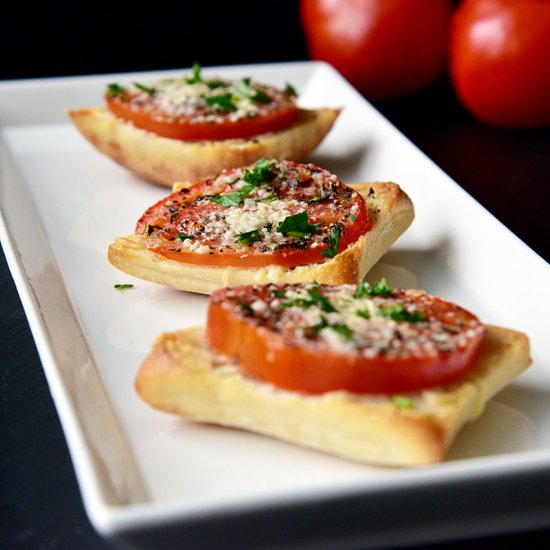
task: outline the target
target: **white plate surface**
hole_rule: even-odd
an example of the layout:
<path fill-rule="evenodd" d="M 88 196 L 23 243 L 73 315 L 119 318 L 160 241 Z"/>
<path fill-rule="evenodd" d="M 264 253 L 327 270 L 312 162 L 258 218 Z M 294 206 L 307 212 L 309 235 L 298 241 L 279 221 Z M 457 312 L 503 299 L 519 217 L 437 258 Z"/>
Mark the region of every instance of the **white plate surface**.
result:
<path fill-rule="evenodd" d="M 532 338 L 532 368 L 493 400 L 481 418 L 464 429 L 443 464 L 417 470 L 395 470 L 358 465 L 256 435 L 228 429 L 195 425 L 149 408 L 135 394 L 132 380 L 157 333 L 203 323 L 208 298 L 162 288 L 118 272 L 106 260 L 106 248 L 114 237 L 131 233 L 141 212 L 169 192 L 141 181 L 95 151 L 68 122 L 63 109 L 99 105 L 106 82 L 144 80 L 157 74 L 119 75 L 3 83 L 0 88 L 2 242 L 31 326 L 65 432 L 88 514 L 96 528 L 106 536 L 172 519 L 185 522 L 237 510 L 265 509 L 278 504 L 322 499 L 351 492 L 365 496 L 388 489 L 440 485 L 442 490 L 453 480 L 473 482 L 483 476 L 514 475 L 534 469 L 550 469 L 550 349 L 548 345 L 550 293 L 548 265 L 506 229 L 408 141 L 328 66 L 316 63 L 220 68 L 209 72 L 235 78 L 251 75 L 261 81 L 282 85 L 290 81 L 300 92 L 301 106 L 344 106 L 343 114 L 312 160 L 336 173 L 344 181 L 397 180 L 416 204 L 416 221 L 372 271 L 369 279 L 385 275 L 394 286 L 419 287 L 454 300 L 477 313 L 486 322 L 523 330 Z M 113 289 L 115 283 L 133 283 L 136 288 L 122 292 Z"/>

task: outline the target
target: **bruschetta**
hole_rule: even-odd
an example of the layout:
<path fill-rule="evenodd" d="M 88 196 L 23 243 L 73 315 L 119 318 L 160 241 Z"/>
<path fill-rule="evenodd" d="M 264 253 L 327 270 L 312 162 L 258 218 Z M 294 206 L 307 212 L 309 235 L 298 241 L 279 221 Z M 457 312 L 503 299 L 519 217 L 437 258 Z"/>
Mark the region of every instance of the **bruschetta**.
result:
<path fill-rule="evenodd" d="M 250 430 L 355 461 L 390 466 L 418 466 L 441 461 L 463 424 L 480 416 L 490 398 L 530 365 L 529 339 L 515 330 L 483 325 L 475 315 L 451 302 L 414 290 L 391 289 L 384 279 L 374 284 L 328 286 L 315 283 L 238 286 L 217 291 L 210 299 L 207 325 L 159 336 L 137 375 L 136 386 L 139 395 L 153 407 L 194 420 Z"/>
<path fill-rule="evenodd" d="M 209 294 L 219 288 L 229 285 L 268 282 L 302 282 L 314 280 L 328 284 L 357 283 L 412 222 L 415 213 L 410 198 L 394 183 L 371 183 L 349 186 L 340 182 L 336 176 L 318 166 L 263 158 L 252 165 L 223 171 L 218 175 L 202 179 L 193 184 L 176 185 L 174 192 L 148 209 L 138 222 L 134 234 L 116 239 L 109 247 L 108 258 L 114 266 L 132 275 L 177 289 Z"/>
<path fill-rule="evenodd" d="M 145 83 L 135 82 L 123 87 L 116 82 L 108 84 L 105 94 L 105 107 L 74 109 L 66 112 L 84 137 L 100 151 L 115 161 L 146 180 L 169 187 L 176 181 L 192 181 L 228 168 L 249 164 L 265 156 L 303 161 L 320 143 L 333 125 L 340 112 L 339 108 L 301 109 L 296 102 L 296 92 L 292 86 L 281 89 L 269 85 L 256 83 L 249 78 L 233 81 L 204 77 L 196 64 L 192 75 L 184 78 L 165 78 Z"/>

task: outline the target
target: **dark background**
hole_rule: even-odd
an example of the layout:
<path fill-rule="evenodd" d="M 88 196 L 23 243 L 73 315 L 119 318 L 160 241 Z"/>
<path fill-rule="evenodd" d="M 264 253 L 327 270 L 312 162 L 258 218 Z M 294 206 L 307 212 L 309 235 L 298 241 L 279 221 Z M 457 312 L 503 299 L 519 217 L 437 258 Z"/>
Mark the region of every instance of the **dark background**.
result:
<path fill-rule="evenodd" d="M 86 4 L 45 3 L 35 6 L 20 2 L 4 2 L 0 16 L 2 21 L 0 79 L 32 78 L 144 70 L 184 68 L 199 60 L 204 66 L 300 60 L 308 58 L 297 15 L 297 2 L 265 1 L 255 2 L 148 3 L 145 8 L 140 4 L 95 2 Z M 105 543 L 93 532 L 84 513 L 71 464 L 50 395 L 16 291 L 2 255 L 0 265 L 0 547 L 28 549 L 105 548 Z M 445 76 L 424 91 L 399 100 L 375 103 L 382 113 L 472 195 L 547 261 L 550 257 L 549 219 L 550 209 L 550 130 L 497 130 L 480 125 L 461 108 Z M 444 548 L 550 548 L 550 529 L 448 544 Z"/>

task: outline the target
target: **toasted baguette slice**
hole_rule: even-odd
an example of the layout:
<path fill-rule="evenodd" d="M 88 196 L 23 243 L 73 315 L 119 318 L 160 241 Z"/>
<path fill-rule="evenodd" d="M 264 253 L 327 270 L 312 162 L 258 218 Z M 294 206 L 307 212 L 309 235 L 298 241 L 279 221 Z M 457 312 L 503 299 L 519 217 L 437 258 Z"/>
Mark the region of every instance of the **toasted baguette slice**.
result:
<path fill-rule="evenodd" d="M 446 386 L 401 396 L 413 402 L 412 408 L 399 409 L 391 396 L 350 394 L 344 391 L 330 392 L 319 396 L 287 391 L 244 375 L 224 357 L 209 350 L 201 327 L 159 336 L 137 375 L 136 388 L 143 399 L 155 408 L 181 415 L 189 419 L 246 429 L 356 461 L 393 466 L 417 466 L 441 461 L 460 428 L 466 423 L 481 415 L 489 399 L 529 366 L 530 360 L 528 339 L 524 334 L 499 327 L 486 326 L 486 334 L 478 366 L 464 379 Z"/>
<path fill-rule="evenodd" d="M 137 277 L 177 289 L 209 294 L 220 288 L 236 284 L 248 284 L 316 281 L 320 283 L 332 284 L 357 283 L 407 228 L 411 224 L 414 217 L 414 209 L 410 199 L 397 184 L 388 182 L 355 184 L 353 187 L 365 197 L 369 213 L 373 222 L 372 228 L 354 243 L 333 258 L 322 263 L 290 268 L 276 265 L 258 268 L 244 268 L 221 266 L 205 266 L 188 264 L 168 259 L 145 248 L 145 238 L 139 235 L 134 235 L 118 238 L 108 247 L 108 260 L 118 269 Z"/>
<path fill-rule="evenodd" d="M 116 117 L 104 108 L 85 108 L 78 110 L 68 110 L 67 114 L 85 138 L 101 152 L 139 176 L 154 183 L 169 187 L 176 181 L 193 181 L 226 169 L 250 164 L 262 157 L 287 159 L 298 161 L 304 160 L 321 142 L 332 127 L 341 109 L 329 108 L 313 110 L 300 109 L 297 122 L 287 129 L 277 132 L 271 132 L 248 139 L 188 142 L 161 137 L 138 128 Z"/>

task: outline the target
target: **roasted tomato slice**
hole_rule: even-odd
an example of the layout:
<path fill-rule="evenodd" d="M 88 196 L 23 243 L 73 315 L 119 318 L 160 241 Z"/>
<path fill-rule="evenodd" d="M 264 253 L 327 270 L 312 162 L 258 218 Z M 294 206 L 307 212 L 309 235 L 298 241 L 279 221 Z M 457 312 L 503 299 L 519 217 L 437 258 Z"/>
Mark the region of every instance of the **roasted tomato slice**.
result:
<path fill-rule="evenodd" d="M 146 211 L 137 224 L 136 233 L 145 237 L 148 249 L 173 260 L 195 264 L 246 267 L 259 267 L 269 265 L 295 266 L 322 262 L 342 251 L 370 229 L 371 223 L 364 199 L 350 187 L 343 184 L 332 173 L 313 165 L 263 159 L 247 167 L 222 171 L 219 175 L 203 179 L 190 187 L 171 194 Z"/>
<path fill-rule="evenodd" d="M 475 316 L 451 302 L 416 291 L 391 290 L 384 280 L 374 285 L 343 285 L 334 287 L 312 283 L 305 284 L 241 286 L 218 290 L 212 295 L 208 313 L 207 336 L 211 347 L 231 359 L 246 374 L 285 389 L 314 394 L 343 389 L 355 393 L 375 393 L 392 394 L 415 391 L 452 382 L 461 377 L 475 366 L 484 332 L 483 326 Z"/>
<path fill-rule="evenodd" d="M 125 88 L 113 83 L 108 85 L 105 97 L 107 108 L 116 116 L 140 128 L 168 138 L 190 141 L 203 140 L 223 140 L 237 138 L 248 138 L 269 132 L 279 131 L 290 126 L 297 118 L 298 110 L 295 100 L 295 92 L 290 86 L 283 90 L 263 84 L 253 83 L 250 78 L 234 81 L 202 78 L 200 67 L 196 66 L 192 77 L 177 79 L 161 79 L 147 84 L 135 83 Z"/>

